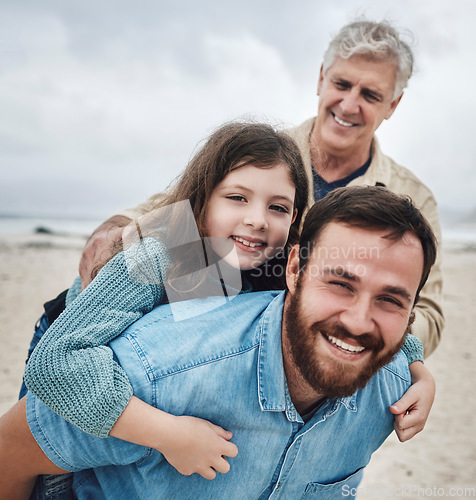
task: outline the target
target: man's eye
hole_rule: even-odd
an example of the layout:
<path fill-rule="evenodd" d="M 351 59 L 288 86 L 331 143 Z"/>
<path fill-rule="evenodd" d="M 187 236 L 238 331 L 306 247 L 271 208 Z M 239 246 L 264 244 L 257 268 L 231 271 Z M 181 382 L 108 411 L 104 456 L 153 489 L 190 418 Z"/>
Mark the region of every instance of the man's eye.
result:
<path fill-rule="evenodd" d="M 399 308 L 402 308 L 403 306 L 401 302 L 393 297 L 389 296 L 385 296 L 380 298 L 380 300 L 391 305 L 393 305 Z"/>
<path fill-rule="evenodd" d="M 350 290 L 352 289 L 350 285 L 347 282 L 343 281 L 332 281 L 328 283 L 336 287 L 336 288 L 340 288 L 344 290 Z"/>
<path fill-rule="evenodd" d="M 346 90 L 350 87 L 349 86 L 347 83 L 343 82 L 334 82 L 334 86 L 335 85 L 337 89 L 342 90 Z"/>
<path fill-rule="evenodd" d="M 230 196 L 226 196 L 226 198 L 235 201 L 246 201 L 245 197 L 241 195 L 228 195 Z"/>
<path fill-rule="evenodd" d="M 368 102 L 373 103 L 378 102 L 380 101 L 379 97 L 371 93 L 366 93 L 365 92 L 364 97 Z"/>
<path fill-rule="evenodd" d="M 289 209 L 284 206 L 278 205 L 271 205 L 269 208 L 274 211 L 275 211 L 283 213 L 289 213 Z"/>

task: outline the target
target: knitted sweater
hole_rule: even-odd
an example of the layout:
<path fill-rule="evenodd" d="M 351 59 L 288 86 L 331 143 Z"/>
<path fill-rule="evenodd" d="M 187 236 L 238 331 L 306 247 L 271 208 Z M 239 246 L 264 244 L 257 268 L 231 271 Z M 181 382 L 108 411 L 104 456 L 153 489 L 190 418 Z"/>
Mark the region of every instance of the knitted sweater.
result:
<path fill-rule="evenodd" d="M 88 434 L 99 437 L 107 437 L 111 429 L 127 405 L 132 395 L 132 388 L 126 373 L 114 359 L 112 351 L 106 344 L 118 336 L 130 325 L 165 300 L 163 282 L 170 263 L 169 255 L 164 245 L 152 238 L 144 238 L 139 246 L 119 253 L 104 266 L 97 276 L 82 293 L 79 277 L 68 292 L 65 309 L 45 334 L 33 352 L 25 370 L 25 381 L 29 390 L 55 412 Z M 403 349 L 408 359 L 409 364 L 416 360 L 423 360 L 423 344 L 414 336 L 408 334 Z"/>
<path fill-rule="evenodd" d="M 102 269 L 86 289 L 75 298 L 81 283 L 77 280 L 67 296 L 67 307 L 48 330 L 32 353 L 25 372 L 25 382 L 29 390 L 59 415 L 91 435 L 106 437 L 132 397 L 132 388 L 126 373 L 114 359 L 112 351 L 106 344 L 116 337 L 130 325 L 165 300 L 163 283 L 166 271 L 170 265 L 168 254 L 163 244 L 152 238 L 144 238 L 139 245 L 117 254 Z"/>

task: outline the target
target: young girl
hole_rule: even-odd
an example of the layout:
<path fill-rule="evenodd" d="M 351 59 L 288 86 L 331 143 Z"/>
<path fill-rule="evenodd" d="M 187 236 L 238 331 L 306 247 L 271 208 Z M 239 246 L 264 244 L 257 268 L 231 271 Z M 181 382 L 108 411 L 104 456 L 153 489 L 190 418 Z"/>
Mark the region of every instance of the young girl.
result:
<path fill-rule="evenodd" d="M 29 389 L 57 413 L 86 432 L 99 437 L 114 436 L 159 450 L 178 471 L 184 474 L 198 473 L 211 480 L 218 472 L 227 472 L 229 466 L 224 456 L 236 456 L 237 449 L 230 441 L 231 433 L 206 421 L 191 417 L 169 415 L 133 397 L 132 388 L 124 371 L 113 359 L 112 352 L 106 345 L 146 312 L 162 302 L 219 294 L 229 296 L 239 292 L 284 288 L 285 249 L 296 242 L 302 215 L 307 203 L 308 186 L 297 147 L 289 137 L 267 125 L 232 123 L 217 130 L 193 159 L 175 186 L 160 204 L 142 219 L 133 223 L 124 234 L 125 247 L 106 264 L 82 293 L 78 279 L 68 293 L 66 309 L 53 324 L 34 351 L 26 369 L 25 380 Z M 193 218 L 182 216 L 188 200 Z M 233 270 L 238 269 L 242 284 L 237 286 Z M 409 352 L 417 340 L 411 337 L 406 344 Z"/>
<path fill-rule="evenodd" d="M 171 417 L 132 398 L 132 388 L 125 373 L 112 357 L 112 351 L 105 345 L 152 308 L 169 299 L 173 292 L 180 300 L 217 293 L 217 268 L 229 277 L 219 287 L 219 293 L 237 294 L 236 275 L 230 279 L 230 269 L 238 268 L 244 291 L 284 288 L 285 248 L 297 242 L 302 214 L 307 203 L 308 186 L 298 149 L 293 140 L 267 125 L 232 123 L 218 129 L 195 156 L 162 203 L 125 231 L 124 240 L 128 242 L 140 233 L 142 238 L 115 255 L 101 270 L 87 288 L 81 293 L 79 280 L 69 289 L 66 309 L 54 323 L 33 352 L 25 372 L 26 386 L 53 410 L 86 432 L 101 437 L 112 435 L 157 448 L 183 473 L 195 472 L 174 457 L 172 444 L 168 455 L 169 439 L 174 438 L 187 444 L 187 461 L 203 454 L 202 449 L 213 450 L 215 469 L 220 471 L 224 444 L 229 453 L 235 453 L 234 445 L 227 442 L 231 434 L 198 419 Z M 193 217 L 184 217 L 184 203 L 188 201 Z M 208 245 L 205 259 L 201 242 L 193 244 L 201 236 Z M 213 469 L 198 466 L 202 474 L 210 475 Z"/>

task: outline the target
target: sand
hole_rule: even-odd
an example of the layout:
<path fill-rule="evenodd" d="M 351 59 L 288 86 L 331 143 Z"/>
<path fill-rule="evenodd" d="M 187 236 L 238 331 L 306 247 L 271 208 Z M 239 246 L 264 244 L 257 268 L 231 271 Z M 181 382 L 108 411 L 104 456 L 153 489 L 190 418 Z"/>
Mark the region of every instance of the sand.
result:
<path fill-rule="evenodd" d="M 403 498 L 408 499 L 433 498 L 476 498 L 476 433 L 472 426 L 476 421 L 476 398 L 473 393 L 473 385 L 476 381 L 476 247 L 445 244 L 443 248 L 445 291 L 445 309 L 447 324 L 441 344 L 426 364 L 435 376 L 437 387 L 436 400 L 424 431 L 406 443 L 400 443 L 393 433 L 375 454 L 366 470 L 358 495 L 359 499 Z M 21 381 L 24 362 L 35 322 L 42 312 L 42 304 L 69 286 L 76 275 L 78 261 L 84 240 L 50 235 L 0 237 L 0 355 L 0 415 L 16 401 Z"/>

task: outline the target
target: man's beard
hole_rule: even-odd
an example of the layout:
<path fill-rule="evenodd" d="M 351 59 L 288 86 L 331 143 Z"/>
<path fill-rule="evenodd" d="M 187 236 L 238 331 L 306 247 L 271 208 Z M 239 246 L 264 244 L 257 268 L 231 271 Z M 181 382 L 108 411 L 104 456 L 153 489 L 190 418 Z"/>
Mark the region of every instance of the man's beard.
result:
<path fill-rule="evenodd" d="M 353 335 L 344 327 L 327 321 L 317 322 L 308 327 L 305 323 L 301 308 L 301 278 L 299 278 L 294 294 L 290 298 L 290 302 L 284 318 L 286 333 L 291 349 L 291 355 L 296 366 L 307 383 L 322 396 L 337 398 L 350 396 L 357 390 L 363 388 L 377 371 L 391 360 L 404 343 L 405 335 L 402 335 L 401 341 L 388 351 L 385 351 L 385 345 L 381 337 L 377 337 L 371 334 Z M 371 351 L 369 359 L 366 365 L 358 371 L 352 369 L 352 362 L 347 363 L 321 355 L 316 349 L 316 340 L 319 335 L 331 336 L 349 343 L 349 339 L 353 339 L 361 346 Z"/>

